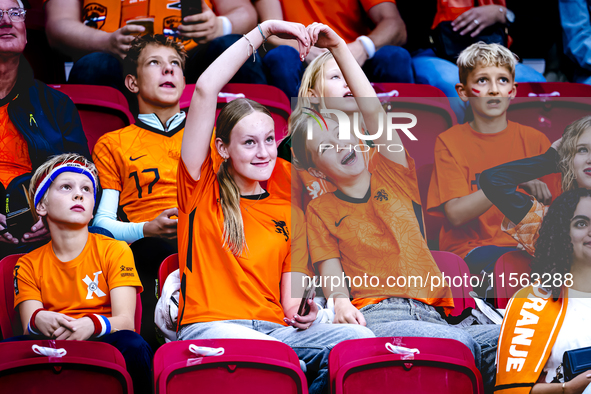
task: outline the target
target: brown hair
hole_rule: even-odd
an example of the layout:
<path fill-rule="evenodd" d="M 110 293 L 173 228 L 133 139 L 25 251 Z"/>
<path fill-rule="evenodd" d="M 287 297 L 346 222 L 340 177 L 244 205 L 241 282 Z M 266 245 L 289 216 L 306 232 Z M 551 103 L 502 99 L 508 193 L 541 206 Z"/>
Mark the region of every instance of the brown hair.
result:
<path fill-rule="evenodd" d="M 564 192 L 578 188 L 574 166 L 574 158 L 577 152 L 577 146 L 580 136 L 587 130 L 591 128 L 591 116 L 586 116 L 571 123 L 565 130 L 558 151 L 560 158 L 558 166 L 562 173 L 562 188 Z"/>
<path fill-rule="evenodd" d="M 123 62 L 124 76 L 130 75 L 137 76 L 138 61 L 142 51 L 149 45 L 162 46 L 174 49 L 179 55 L 181 63 L 181 69 L 184 71 L 186 60 L 188 56 L 182 44 L 174 40 L 173 38 L 158 34 L 159 35 L 145 35 L 136 37 L 132 42 L 129 50 Z"/>
<path fill-rule="evenodd" d="M 223 162 L 218 171 L 217 176 L 219 184 L 222 209 L 224 216 L 224 224 L 223 243 L 233 254 L 237 255 L 241 254 L 243 250 L 248 249 L 245 238 L 243 221 L 240 209 L 240 191 L 229 171 L 229 162 Z M 220 138 L 225 145 L 229 144 L 232 130 L 241 119 L 255 112 L 260 112 L 266 114 L 272 119 L 272 116 L 266 107 L 252 100 L 244 98 L 240 98 L 232 101 L 225 106 L 221 111 L 216 122 L 216 138 Z"/>
<path fill-rule="evenodd" d="M 481 41 L 469 46 L 461 52 L 457 60 L 457 65 L 459 69 L 459 79 L 462 84 L 466 84 L 468 76 L 477 66 L 488 67 L 506 67 L 510 72 L 514 81 L 515 77 L 515 69 L 517 61 L 517 56 L 504 46 L 497 44 L 487 44 Z"/>

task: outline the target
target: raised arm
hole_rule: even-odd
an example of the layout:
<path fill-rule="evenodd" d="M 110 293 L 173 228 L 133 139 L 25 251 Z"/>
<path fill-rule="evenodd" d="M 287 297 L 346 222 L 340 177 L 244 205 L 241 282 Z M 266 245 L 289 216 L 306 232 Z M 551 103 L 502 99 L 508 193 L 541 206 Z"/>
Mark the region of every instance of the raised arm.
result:
<path fill-rule="evenodd" d="M 303 25 L 280 21 L 265 21 L 260 26 L 262 33 L 256 27 L 220 55 L 207 69 L 200 77 L 196 84 L 186 122 L 181 151 L 181 157 L 191 176 L 195 179 L 199 179 L 199 171 L 209 152 L 210 141 L 214 126 L 217 103 L 217 95 L 235 74 L 242 65 L 252 57 L 253 49 L 257 49 L 263 43 L 263 34 L 267 37 L 274 35 L 278 35 L 283 38 L 296 38 L 300 45 L 300 56 L 305 57 L 309 49 L 307 35 Z"/>
<path fill-rule="evenodd" d="M 312 41 L 316 46 L 329 49 L 333 55 L 356 101 L 364 120 L 365 125 L 371 135 L 376 133 L 379 127 L 379 118 L 383 116 L 384 122 L 384 129 L 380 137 L 374 140 L 374 144 L 382 144 L 387 145 L 396 144 L 403 145 L 401 140 L 396 130 L 392 134 L 392 138 L 390 141 L 386 132 L 385 112 L 383 109 L 374 89 L 360 66 L 342 38 L 337 35 L 330 27 L 318 23 L 314 23 L 308 27 L 309 33 Z M 405 151 L 399 152 L 391 152 L 387 149 L 380 149 L 380 153 L 388 159 L 404 166 L 408 166 Z"/>

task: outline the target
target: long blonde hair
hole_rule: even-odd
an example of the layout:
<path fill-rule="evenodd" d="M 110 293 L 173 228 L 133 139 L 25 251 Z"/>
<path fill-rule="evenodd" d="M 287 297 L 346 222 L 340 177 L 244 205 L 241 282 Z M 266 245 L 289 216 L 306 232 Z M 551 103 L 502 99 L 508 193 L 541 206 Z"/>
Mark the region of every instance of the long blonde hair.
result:
<path fill-rule="evenodd" d="M 223 244 L 235 255 L 240 255 L 244 249 L 248 250 L 244 232 L 244 225 L 240 209 L 240 191 L 229 171 L 229 162 L 223 162 L 218 171 L 217 176 L 220 187 L 220 193 L 222 209 L 224 216 L 224 221 Z M 218 117 L 216 124 L 216 138 L 220 138 L 225 145 L 229 144 L 232 130 L 241 119 L 255 112 L 260 112 L 265 114 L 272 118 L 270 113 L 266 107 L 252 100 L 244 98 L 240 98 L 232 101 L 223 108 Z"/>
<path fill-rule="evenodd" d="M 580 136 L 587 130 L 591 128 L 591 116 L 587 116 L 577 120 L 566 127 L 558 151 L 560 158 L 558 166 L 562 174 L 562 188 L 564 192 L 578 188 L 574 166 L 574 158 L 577 152 L 577 146 Z"/>

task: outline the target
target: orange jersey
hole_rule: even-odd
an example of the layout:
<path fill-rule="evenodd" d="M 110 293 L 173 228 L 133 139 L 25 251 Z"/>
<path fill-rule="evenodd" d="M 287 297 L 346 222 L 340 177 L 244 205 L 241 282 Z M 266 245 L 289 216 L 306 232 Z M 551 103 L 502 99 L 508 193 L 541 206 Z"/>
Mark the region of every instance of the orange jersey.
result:
<path fill-rule="evenodd" d="M 15 307 L 25 300 L 37 300 L 42 302 L 45 309 L 67 315 L 73 318 L 80 318 L 89 313 L 111 316 L 111 307 L 110 290 L 118 287 L 129 286 L 137 287 L 138 292 L 142 292 L 142 286 L 136 270 L 131 250 L 126 243 L 99 234 L 89 234 L 87 242 L 81 254 L 73 260 L 66 262 L 59 261 L 53 251 L 51 242 L 20 258 L 14 268 Z"/>
<path fill-rule="evenodd" d="M 21 133 L 15 128 L 9 117 L 7 112 L 8 104 L 0 107 L 0 183 L 7 187 L 12 180 L 18 176 L 32 171 L 32 164 L 29 156 L 28 145 Z"/>
<path fill-rule="evenodd" d="M 223 214 L 220 202 L 219 184 L 214 169 L 214 159 L 209 155 L 201 167 L 200 180 L 194 181 L 181 159 L 177 173 L 179 218 L 178 225 L 179 261 L 181 276 L 181 296 L 179 306 L 179 326 L 191 323 L 238 319 L 264 320 L 284 325 L 283 319 L 284 315 L 280 300 L 280 284 L 283 272 L 291 272 L 291 204 L 285 199 L 271 195 L 258 199 L 241 198 L 241 211 L 248 250 L 236 257 L 223 246 Z M 215 152 L 215 161 L 219 164 L 219 155 Z"/>
<path fill-rule="evenodd" d="M 119 203 L 129 222 L 140 222 L 151 221 L 166 209 L 176 207 L 176 177 L 184 127 L 184 122 L 178 127 L 168 132 L 164 132 L 150 127 L 138 120 L 135 124 L 103 135 L 96 143 L 93 153 L 93 158 L 99 173 L 100 184 L 103 189 L 112 189 L 120 192 L 120 198 Z"/>
<path fill-rule="evenodd" d="M 363 199 L 350 198 L 339 191 L 325 194 L 309 203 L 306 213 L 309 248 L 313 265 L 331 258 L 339 258 L 345 275 L 359 278 L 375 276 L 380 278 L 380 284 L 358 285 L 353 281 L 351 287 L 352 304 L 359 309 L 367 305 L 379 302 L 384 296 L 412 298 L 434 306 L 453 307 L 453 301 L 450 288 L 446 286 L 432 290 L 427 286 L 416 286 L 408 281 L 402 286 L 388 286 L 388 277 L 402 277 L 421 276 L 426 283 L 429 276 L 441 274 L 429 250 L 422 233 L 423 221 L 414 162 L 408 155 L 409 168 L 391 161 L 374 152 L 369 164 L 369 169 L 372 174 L 370 189 Z"/>
<path fill-rule="evenodd" d="M 474 131 L 468 123 L 454 126 L 438 136 L 435 145 L 435 162 L 428 195 L 427 208 L 433 214 L 444 216 L 443 205 L 452 199 L 466 196 L 479 190 L 478 180 L 482 171 L 498 165 L 516 160 L 543 154 L 551 145 L 547 137 L 535 129 L 509 121 L 506 129 L 496 134 L 484 134 Z M 494 206 L 479 217 L 459 227 L 452 227 L 449 222 L 445 221 L 440 233 L 440 250 L 452 252 L 464 258 L 473 248 L 488 245 L 494 245 L 502 247 L 514 247 L 518 243 L 500 229 L 504 215 Z M 560 174 L 552 174 L 541 178 L 548 186 L 553 196 L 560 195 Z"/>
<path fill-rule="evenodd" d="M 181 23 L 181 1 L 176 0 L 81 0 L 81 20 L 87 26 L 111 33 L 126 25 L 127 20 L 136 18 L 149 17 L 154 17 L 154 34 L 163 34 L 169 36 L 176 36 L 178 27 Z M 198 45 L 191 39 L 178 39 L 188 51 L 196 47 Z M 206 3 L 209 8 L 213 9 L 212 5 L 210 0 L 206 0 Z M 45 3 L 50 0 L 44 0 Z"/>
<path fill-rule="evenodd" d="M 315 22 L 319 22 L 327 25 L 331 28 L 348 43 L 355 41 L 359 36 L 370 34 L 374 27 L 367 14 L 370 9 L 375 6 L 382 3 L 391 3 L 396 4 L 395 0 L 341 0 L 337 1 L 325 0 L 308 1 L 298 0 L 282 0 L 283 17 L 285 21 L 301 23 L 305 26 Z"/>
<path fill-rule="evenodd" d="M 465 12 L 473 8 L 474 8 L 474 0 L 437 0 L 437 12 L 433 22 L 432 29 L 438 26 L 440 22 L 448 21 L 452 21 Z M 479 0 L 478 2 L 479 6 L 488 5 L 506 6 L 506 0 Z"/>

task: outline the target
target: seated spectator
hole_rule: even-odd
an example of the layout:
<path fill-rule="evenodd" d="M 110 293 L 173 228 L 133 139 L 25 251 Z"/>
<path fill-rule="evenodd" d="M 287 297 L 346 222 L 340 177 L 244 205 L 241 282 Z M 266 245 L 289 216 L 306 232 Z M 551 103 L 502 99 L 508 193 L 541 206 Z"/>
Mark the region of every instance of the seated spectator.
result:
<path fill-rule="evenodd" d="M 181 18 L 180 2 L 172 3 L 166 0 L 139 1 L 135 3 L 131 1 L 87 0 L 45 0 L 47 15 L 47 36 L 51 46 L 72 57 L 75 61 L 69 77 L 69 83 L 112 86 L 127 94 L 122 75 L 121 62 L 125 57 L 135 36 L 142 33 L 159 34 L 174 37 L 183 44 L 190 56 L 187 79 L 187 83 L 194 83 L 199 75 L 220 53 L 252 28 L 256 22 L 256 12 L 249 0 L 202 0 L 202 13 Z M 267 83 L 259 62 L 253 64 L 249 61 L 236 82 Z M 136 24 L 127 24 L 128 20 L 137 17 L 154 17 L 152 32 L 144 26 Z"/>
<path fill-rule="evenodd" d="M 532 281 L 538 278 L 542 281 L 520 290 L 510 302 L 504 316 L 502 333 L 499 342 L 498 364 L 495 393 L 567 393 L 580 394 L 591 386 L 591 370 L 587 370 L 568 382 L 564 378 L 563 354 L 567 351 L 591 346 L 591 338 L 588 321 L 591 310 L 591 258 L 589 251 L 589 241 L 591 233 L 591 192 L 586 189 L 574 189 L 564 193 L 551 205 L 540 229 L 540 235 L 536 243 L 535 257 L 532 263 Z M 548 275 L 553 280 L 544 281 Z"/>
<path fill-rule="evenodd" d="M 18 259 L 14 272 L 15 307 L 19 312 L 25 335 L 8 339 L 12 341 L 36 339 L 79 340 L 98 340 L 115 346 L 123 355 L 137 393 L 151 393 L 151 359 L 153 355 L 148 345 L 134 330 L 134 321 L 136 302 L 136 293 L 142 291 L 142 285 L 136 273 L 132 254 L 126 243 L 101 235 L 88 233 L 88 224 L 92 217 L 98 183 L 96 168 L 82 156 L 74 154 L 63 154 L 53 158 L 38 168 L 32 178 L 29 190 L 34 199 L 36 212 L 41 217 L 51 234 L 51 242 Z"/>
<path fill-rule="evenodd" d="M 298 106 L 290 118 L 294 159 L 297 167 L 334 186 L 336 191 L 323 194 L 311 201 L 306 210 L 307 230 L 311 262 L 324 280 L 324 293 L 329 299 L 334 299 L 335 323 L 366 326 L 378 336 L 417 336 L 449 338 L 462 342 L 471 350 L 477 367 L 481 370 L 486 388 L 494 382 L 494 356 L 500 326 L 472 326 L 461 329 L 450 326 L 436 310 L 449 311 L 453 306 L 452 290 L 445 284 L 429 288 L 405 280 L 410 275 L 426 280 L 430 276 L 438 276 L 440 272 L 424 238 L 424 228 L 414 161 L 402 148 L 403 143 L 397 132 L 375 135 L 381 123 L 378 118 L 386 116 L 373 88 L 344 41 L 325 25 L 313 24 L 318 39 L 316 46 L 330 50 L 316 59 L 306 69 L 303 80 L 307 83 L 299 91 L 307 95 L 299 98 Z M 351 133 L 350 139 L 339 139 L 341 123 L 327 117 L 323 126 L 311 121 L 313 135 L 309 137 L 307 111 L 327 108 L 344 111 L 352 125 L 361 111 L 364 131 L 376 138 L 371 141 L 382 148 L 367 150 L 367 145 L 359 145 L 359 139 Z M 390 278 L 405 278 L 404 285 L 384 287 Z"/>
<path fill-rule="evenodd" d="M 0 258 L 10 254 L 30 251 L 49 240 L 49 233 L 41 221 L 29 225 L 30 230 L 14 236 L 7 231 L 6 214 L 29 207 L 22 191 L 23 187 L 28 188 L 28 183 L 33 171 L 46 161 L 50 156 L 66 152 L 76 152 L 90 158 L 86 139 L 77 110 L 71 100 L 61 92 L 51 89 L 41 82 L 34 79 L 32 69 L 22 55 L 26 44 L 25 12 L 21 0 L 0 0 L 0 9 L 4 10 L 0 18 L 0 92 L 0 196 L 2 200 L 0 214 Z"/>
<path fill-rule="evenodd" d="M 216 112 L 216 96 L 244 62 L 248 61 L 267 36 L 280 35 L 299 40 L 302 56 L 307 55 L 313 35 L 303 25 L 279 21 L 265 21 L 228 49 L 204 72 L 196 84 L 186 125 L 178 171 L 179 235 L 179 259 L 181 283 L 177 339 L 240 338 L 279 340 L 291 346 L 306 365 L 311 394 L 328 392 L 328 355 L 333 346 L 342 340 L 373 337 L 372 332 L 363 327 L 321 324 L 312 325 L 317 313 L 316 304 L 311 304 L 310 312 L 301 317 L 297 312 L 301 298 L 292 293 L 292 277 L 301 277 L 307 270 L 307 248 L 294 248 L 292 222 L 304 223 L 293 218 L 290 203 L 279 196 L 271 195 L 261 187 L 260 182 L 268 180 L 274 170 L 277 154 L 273 120 L 266 108 L 253 100 L 235 99 L 222 109 L 215 125 L 215 138 L 210 147 Z"/>
<path fill-rule="evenodd" d="M 517 191 L 518 186 L 533 179 L 543 177 L 556 172 L 562 173 L 562 191 L 568 191 L 578 188 L 591 189 L 591 180 L 587 171 L 591 157 L 591 116 L 586 116 L 570 124 L 565 130 L 562 138 L 554 142 L 551 147 L 544 154 L 537 156 L 503 164 L 485 171 L 480 175 L 480 185 L 487 198 L 505 215 L 502 221 L 502 230 L 513 237 L 519 244 L 523 248 L 533 256 L 535 252 L 535 245 L 544 216 L 548 208 L 547 204 L 549 195 L 547 191 L 542 193 L 542 198 L 534 197 Z"/>
<path fill-rule="evenodd" d="M 99 174 L 103 195 L 93 225 L 108 229 L 116 239 L 131 243 L 140 278 L 146 285 L 146 290 L 142 295 L 143 308 L 148 311 L 153 310 L 157 301 L 155 296 L 154 285 L 159 267 L 164 258 L 177 251 L 177 193 L 176 174 L 185 124 L 185 113 L 180 110 L 179 100 L 185 87 L 183 72 L 187 55 L 181 44 L 162 35 L 144 35 L 133 40 L 124 62 L 126 71 L 126 87 L 137 97 L 139 112 L 136 123 L 101 136 L 94 147 L 93 155 Z M 152 316 L 148 312 L 145 316 L 143 335 L 151 346 L 157 347 Z M 118 216 L 124 220 L 119 222 Z"/>
<path fill-rule="evenodd" d="M 258 0 L 256 4 L 260 20 L 279 19 L 308 25 L 314 22 L 321 22 L 333 28 L 348 44 L 349 48 L 372 82 L 414 82 L 409 52 L 400 47 L 406 42 L 406 26 L 400 17 L 394 0 L 338 0 L 330 2 L 318 2 L 312 3 L 300 0 L 281 1 L 282 11 L 279 5 L 279 0 Z M 300 60 L 296 41 L 289 41 L 276 38 L 271 40 L 272 45 L 281 45 L 269 51 L 263 59 L 269 74 L 269 83 L 281 89 L 289 98 L 296 97 L 305 66 Z M 308 64 L 325 51 L 315 47 L 310 52 L 305 59 Z"/>
<path fill-rule="evenodd" d="M 530 127 L 521 125 L 507 120 L 506 112 L 517 91 L 517 86 L 514 81 L 516 60 L 513 54 L 502 45 L 477 43 L 464 50 L 458 58 L 460 82 L 457 86 L 458 95 L 465 102 L 469 102 L 474 114 L 474 121 L 454 126 L 437 137 L 435 145 L 435 162 L 429 190 L 427 205 L 429 211 L 446 219 L 440 233 L 439 246 L 441 250 L 452 252 L 465 259 L 472 273 L 491 272 L 496 260 L 505 252 L 515 250 L 518 243 L 501 230 L 502 213 L 489 201 L 479 186 L 479 178 L 482 171 L 494 166 L 514 160 L 538 155 L 550 148 L 550 142 L 544 134 Z M 526 190 L 539 198 L 548 200 L 559 193 L 558 177 L 551 176 L 543 181 L 535 179 L 523 185 Z M 541 189 L 550 193 L 546 194 L 537 193 Z"/>
<path fill-rule="evenodd" d="M 591 3 L 586 0 L 558 0 L 561 24 L 562 24 L 564 53 L 575 63 L 573 82 L 591 84 Z"/>
<path fill-rule="evenodd" d="M 513 13 L 506 8 L 505 0 L 479 0 L 476 8 L 473 0 L 460 0 L 452 2 L 445 0 L 437 0 L 437 13 L 433 22 L 432 29 L 436 29 L 441 22 L 450 22 L 459 38 L 468 34 L 472 37 L 477 37 L 483 30 L 496 24 L 509 24 L 514 18 Z M 437 56 L 433 49 L 429 48 L 416 51 L 412 54 L 412 63 L 417 83 L 432 85 L 440 89 L 449 97 L 458 97 L 455 87 L 459 82 L 457 66 L 450 61 Z M 515 68 L 515 82 L 545 82 L 543 75 L 529 67 L 517 62 Z M 450 103 L 460 123 L 464 120 L 465 105 L 461 101 L 452 99 Z"/>

